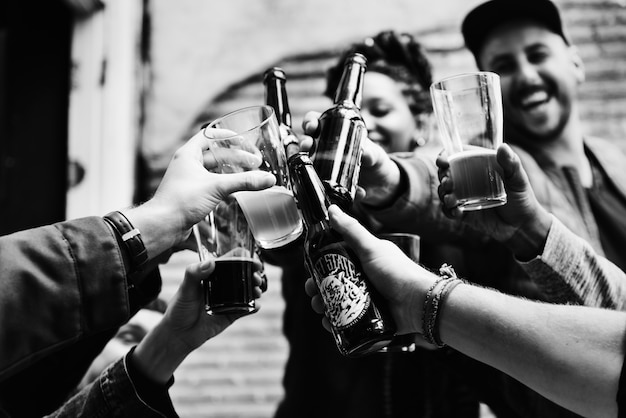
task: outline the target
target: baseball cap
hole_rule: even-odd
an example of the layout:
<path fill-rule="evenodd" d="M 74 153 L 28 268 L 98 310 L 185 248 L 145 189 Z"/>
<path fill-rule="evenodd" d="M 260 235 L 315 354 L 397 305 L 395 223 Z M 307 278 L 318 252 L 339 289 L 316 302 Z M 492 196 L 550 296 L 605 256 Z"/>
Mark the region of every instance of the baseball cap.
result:
<path fill-rule="evenodd" d="M 557 6 L 551 0 L 490 0 L 481 4 L 469 12 L 463 21 L 461 29 L 466 46 L 476 58 L 488 35 L 498 26 L 509 21 L 523 18 L 527 18 L 542 24 L 551 31 L 561 36 L 568 45 L 570 43 L 565 33 Z"/>

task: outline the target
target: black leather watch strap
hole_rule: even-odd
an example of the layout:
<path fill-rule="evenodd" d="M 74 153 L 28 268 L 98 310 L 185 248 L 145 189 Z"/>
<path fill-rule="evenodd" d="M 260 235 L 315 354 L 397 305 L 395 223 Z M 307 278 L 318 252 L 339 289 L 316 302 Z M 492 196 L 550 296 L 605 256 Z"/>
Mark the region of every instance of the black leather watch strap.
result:
<path fill-rule="evenodd" d="M 130 269 L 129 276 L 135 276 L 142 271 L 148 259 L 148 255 L 139 230 L 133 226 L 123 213 L 114 210 L 103 217 L 113 228 L 118 237 L 124 242 L 130 261 Z"/>

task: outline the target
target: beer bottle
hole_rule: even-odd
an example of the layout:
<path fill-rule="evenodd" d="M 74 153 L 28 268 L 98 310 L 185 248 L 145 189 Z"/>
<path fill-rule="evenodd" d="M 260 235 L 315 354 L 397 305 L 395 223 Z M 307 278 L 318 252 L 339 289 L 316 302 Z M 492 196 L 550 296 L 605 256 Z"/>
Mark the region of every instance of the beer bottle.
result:
<path fill-rule="evenodd" d="M 263 82 L 265 86 L 265 102 L 274 109 L 279 125 L 281 139 L 284 146 L 287 157 L 297 153 L 299 150 L 299 141 L 297 136 L 292 129 L 292 120 L 288 100 L 286 88 L 286 75 L 282 68 L 278 67 L 273 67 L 266 70 L 264 74 Z"/>
<path fill-rule="evenodd" d="M 361 162 L 361 144 L 363 137 L 367 135 L 366 128 L 360 112 L 360 108 L 362 100 L 362 88 L 367 60 L 362 54 L 354 53 L 346 58 L 343 73 L 334 98 L 334 105 L 321 115 L 319 121 L 319 135 L 312 154 L 313 164 L 319 176 L 323 181 L 332 202 L 340 206 L 345 210 L 349 210 L 355 197 Z"/>
<path fill-rule="evenodd" d="M 306 152 L 290 156 L 289 165 L 293 183 L 294 194 L 305 223 L 305 241 L 304 245 L 305 265 L 318 286 L 338 349 L 345 356 L 356 357 L 375 352 L 388 345 L 392 340 L 396 327 L 389 311 L 378 293 L 370 284 L 355 254 L 345 243 L 340 235 L 330 227 L 327 209 L 331 202 L 326 194 L 324 185 L 318 176 Z"/>

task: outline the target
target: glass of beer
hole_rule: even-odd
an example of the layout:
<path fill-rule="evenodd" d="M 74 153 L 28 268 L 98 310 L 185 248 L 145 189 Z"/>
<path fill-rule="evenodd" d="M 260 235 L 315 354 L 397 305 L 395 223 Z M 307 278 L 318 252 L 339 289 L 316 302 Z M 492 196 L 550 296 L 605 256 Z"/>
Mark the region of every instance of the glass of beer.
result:
<path fill-rule="evenodd" d="M 454 190 L 461 210 L 466 211 L 478 210 L 502 205 L 506 203 L 506 194 L 501 176 L 496 170 L 496 150 L 503 142 L 503 110 L 499 75 L 489 72 L 475 72 L 445 78 L 432 84 L 430 90 L 434 110 L 441 134 L 441 139 L 448 157 Z"/>
<path fill-rule="evenodd" d="M 303 225 L 293 195 L 287 165 L 285 151 L 281 141 L 278 123 L 273 108 L 269 106 L 253 106 L 240 109 L 225 115 L 211 122 L 204 130 L 206 137 L 210 139 L 210 148 L 222 173 L 232 173 L 255 169 L 268 171 L 275 175 L 277 181 L 273 187 L 260 191 L 244 191 L 235 193 L 234 197 L 240 206 L 259 247 L 263 249 L 272 249 L 282 247 L 292 242 L 303 233 Z M 261 165 L 257 167 L 250 167 L 238 160 L 230 158 L 221 158 L 223 148 L 236 149 L 256 155 L 261 157 Z M 216 138 L 207 130 L 212 128 L 227 130 L 230 136 Z"/>
<path fill-rule="evenodd" d="M 419 262 L 420 250 L 420 238 L 418 235 L 406 233 L 389 233 L 385 234 L 379 234 L 379 238 L 393 242 L 397 246 L 413 261 L 417 263 Z M 410 333 L 408 334 L 395 335 L 390 343 L 378 351 L 382 353 L 403 352 L 415 352 L 417 333 Z"/>
<path fill-rule="evenodd" d="M 255 258 L 256 252 L 255 241 L 250 231 L 247 221 L 234 197 L 227 197 L 224 201 L 220 202 L 214 211 L 207 216 L 207 221 L 210 231 L 209 236 L 206 240 L 202 239 L 196 225 L 194 229 L 200 260 L 204 260 L 209 256 L 215 257 L 215 270 L 202 282 L 205 299 L 205 310 L 210 315 L 253 313 L 256 309 L 253 288 L 253 273 L 259 269 L 261 261 Z"/>

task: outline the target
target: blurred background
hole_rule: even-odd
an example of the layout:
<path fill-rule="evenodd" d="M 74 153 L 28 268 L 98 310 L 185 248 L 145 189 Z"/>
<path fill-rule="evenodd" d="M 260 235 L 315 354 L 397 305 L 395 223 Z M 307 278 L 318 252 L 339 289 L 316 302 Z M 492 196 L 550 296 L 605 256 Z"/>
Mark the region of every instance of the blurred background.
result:
<path fill-rule="evenodd" d="M 479 0 L 391 0 L 254 0 L 10 0 L 0 3 L 0 234 L 80 216 L 98 215 L 148 199 L 154 190 L 174 150 L 206 121 L 236 108 L 263 103 L 262 73 L 270 66 L 282 66 L 288 76 L 287 88 L 296 131 L 300 132 L 301 119 L 308 110 L 324 111 L 331 103 L 323 95 L 325 71 L 347 45 L 389 28 L 416 35 L 427 48 L 434 67 L 435 78 L 476 69 L 472 57 L 463 46 L 459 29 L 462 18 Z M 171 393 L 181 417 L 271 417 L 282 396 L 281 378 L 288 349 L 281 331 L 283 305 L 278 270 L 269 266 L 270 283 L 259 313 L 244 319 L 191 355 L 179 370 Z M 583 119 L 588 133 L 611 139 L 626 150 L 626 0 L 558 0 L 573 43 L 579 47 L 588 76 L 582 90 Z M 195 252 L 177 253 L 162 269 L 165 300 L 172 296 L 183 274 L 185 265 L 196 260 Z M 311 393 L 311 402 L 322 402 Z"/>

